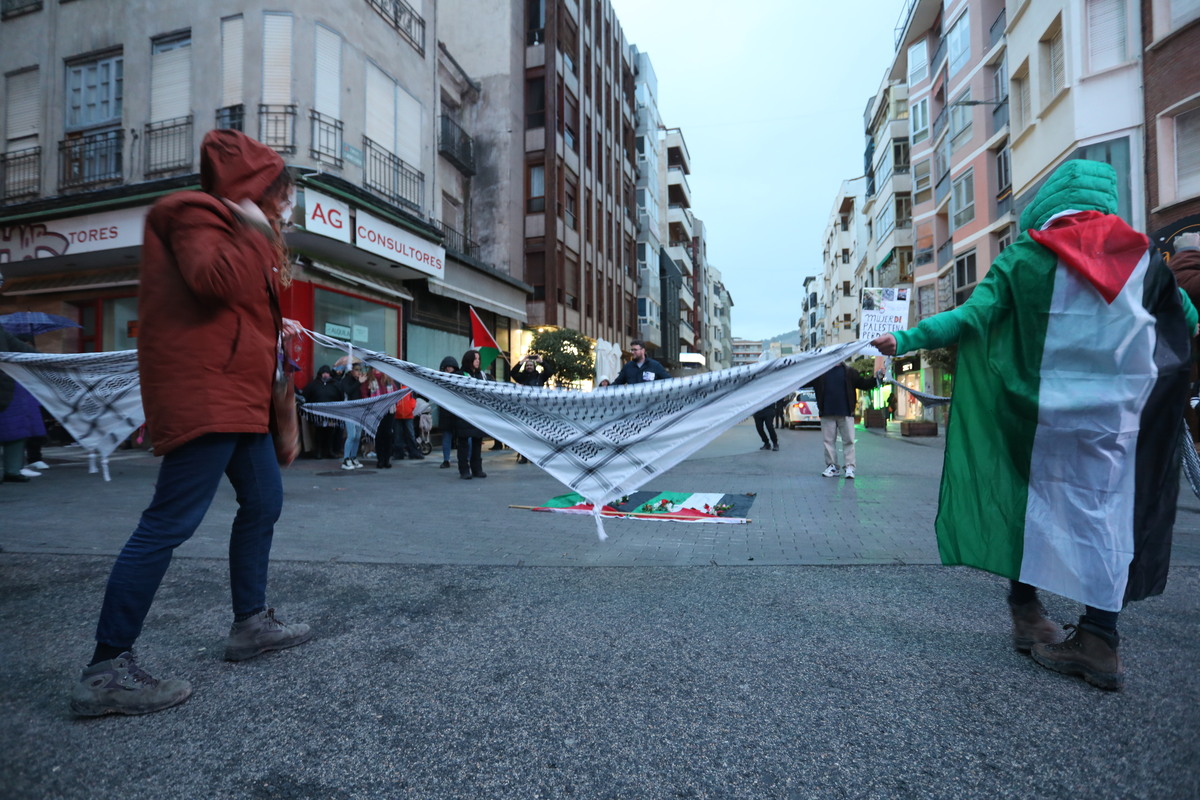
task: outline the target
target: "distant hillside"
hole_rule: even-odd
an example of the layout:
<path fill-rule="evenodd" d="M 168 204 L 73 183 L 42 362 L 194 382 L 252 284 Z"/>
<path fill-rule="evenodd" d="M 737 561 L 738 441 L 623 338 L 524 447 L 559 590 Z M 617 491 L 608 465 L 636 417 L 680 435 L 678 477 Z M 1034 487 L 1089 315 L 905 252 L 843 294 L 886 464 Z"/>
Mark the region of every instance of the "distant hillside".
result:
<path fill-rule="evenodd" d="M 768 342 L 778 342 L 785 344 L 799 345 L 801 340 L 801 335 L 799 329 L 781 334 L 766 340 Z"/>

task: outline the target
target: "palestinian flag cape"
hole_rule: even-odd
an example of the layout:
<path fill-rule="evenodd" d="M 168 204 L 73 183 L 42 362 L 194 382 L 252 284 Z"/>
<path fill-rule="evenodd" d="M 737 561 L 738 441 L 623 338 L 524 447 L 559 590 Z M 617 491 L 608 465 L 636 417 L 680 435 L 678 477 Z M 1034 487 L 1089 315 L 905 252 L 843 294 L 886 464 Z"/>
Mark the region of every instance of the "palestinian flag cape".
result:
<path fill-rule="evenodd" d="M 749 523 L 747 516 L 756 494 L 686 493 L 672 492 L 637 491 L 602 507 L 601 516 L 686 522 L 733 523 Z M 552 498 L 542 506 L 534 507 L 533 511 L 588 514 L 593 513 L 593 506 L 577 493 L 569 493 Z"/>
<path fill-rule="evenodd" d="M 469 307 L 472 330 L 471 347 L 480 353 L 480 371 L 487 371 L 498 356 L 500 352 L 498 345 L 492 335 L 477 314 L 473 307 Z"/>
<path fill-rule="evenodd" d="M 1022 227 L 1032 227 L 1000 255 L 964 306 L 924 320 L 917 328 L 897 334 L 898 353 L 958 343 L 959 349 L 936 528 L 942 563 L 973 566 L 1063 595 L 1097 608 L 1118 611 L 1128 602 L 1161 593 L 1165 587 L 1179 482 L 1179 428 L 1187 392 L 1189 336 L 1183 305 L 1172 275 L 1145 237 L 1105 210 L 1116 208 L 1115 174 L 1108 165 L 1070 160 L 1051 177 L 1022 217 Z"/>

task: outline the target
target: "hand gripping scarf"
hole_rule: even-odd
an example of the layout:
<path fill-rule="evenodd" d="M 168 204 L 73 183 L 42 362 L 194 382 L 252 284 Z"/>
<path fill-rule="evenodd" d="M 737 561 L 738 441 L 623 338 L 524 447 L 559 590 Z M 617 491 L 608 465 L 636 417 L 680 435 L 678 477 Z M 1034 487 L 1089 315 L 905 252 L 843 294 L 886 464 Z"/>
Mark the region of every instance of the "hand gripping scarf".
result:
<path fill-rule="evenodd" d="M 110 480 L 108 457 L 124 440 L 144 422 L 136 350 L 103 353 L 63 354 L 0 352 L 0 368 L 22 384 L 89 454 L 89 472 L 97 472 L 97 457 L 105 481 Z"/>
<path fill-rule="evenodd" d="M 369 435 L 373 435 L 382 420 L 387 416 L 394 413 L 396 403 L 412 392 L 409 388 L 372 397 L 346 401 L 307 403 L 300 406 L 301 413 L 313 420 L 323 418 L 358 424 Z"/>
<path fill-rule="evenodd" d="M 427 368 L 357 347 L 352 355 L 509 445 L 592 504 L 599 537 L 605 540 L 600 511 L 606 503 L 635 491 L 647 481 L 680 462 L 740 420 L 869 347 L 868 342 L 854 342 L 822 350 L 716 372 L 675 379 L 600 388 L 591 392 L 567 391 L 480 380 Z M 309 331 L 311 339 L 328 347 L 346 349 L 347 343 Z"/>

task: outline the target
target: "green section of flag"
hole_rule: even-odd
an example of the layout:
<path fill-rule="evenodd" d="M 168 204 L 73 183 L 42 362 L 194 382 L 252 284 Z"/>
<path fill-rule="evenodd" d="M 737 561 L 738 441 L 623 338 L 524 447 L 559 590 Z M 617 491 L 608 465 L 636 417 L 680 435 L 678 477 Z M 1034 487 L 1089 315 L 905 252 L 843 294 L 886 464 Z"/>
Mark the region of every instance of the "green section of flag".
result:
<path fill-rule="evenodd" d="M 486 371 L 496 359 L 499 355 L 499 351 L 497 348 L 484 346 L 477 349 L 480 355 L 480 367 L 481 371 Z"/>
<path fill-rule="evenodd" d="M 557 496 L 545 502 L 541 507 L 548 508 L 570 508 L 587 502 L 579 493 L 569 493 L 563 495 Z"/>

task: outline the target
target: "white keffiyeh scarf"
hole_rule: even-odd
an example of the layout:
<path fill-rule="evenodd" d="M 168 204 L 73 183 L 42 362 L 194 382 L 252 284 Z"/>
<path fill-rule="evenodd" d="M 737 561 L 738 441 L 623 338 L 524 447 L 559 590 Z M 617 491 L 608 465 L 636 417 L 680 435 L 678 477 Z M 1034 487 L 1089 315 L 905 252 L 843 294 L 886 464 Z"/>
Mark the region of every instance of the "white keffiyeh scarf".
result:
<path fill-rule="evenodd" d="M 357 424 L 370 435 L 374 434 L 382 420 L 387 416 L 394 413 L 396 403 L 411 393 L 411 389 L 404 389 L 372 397 L 346 401 L 307 403 L 300 406 L 301 413 L 311 419 L 329 419 Z"/>
<path fill-rule="evenodd" d="M 89 472 L 96 472 L 98 458 L 104 479 L 109 480 L 108 456 L 144 422 L 136 350 L 103 353 L 59 354 L 0 352 L 0 367 L 28 390 L 38 401 L 89 453 Z"/>
<path fill-rule="evenodd" d="M 352 356 L 420 393 L 518 451 L 593 505 L 599 537 L 604 537 L 599 511 L 606 503 L 637 490 L 650 479 L 678 463 L 744 418 L 869 347 L 867 342 L 853 342 L 823 350 L 691 377 L 601 388 L 591 392 L 566 391 L 479 380 L 431 369 L 355 347 Z M 347 349 L 347 343 L 311 332 L 313 340 L 330 348 Z"/>

